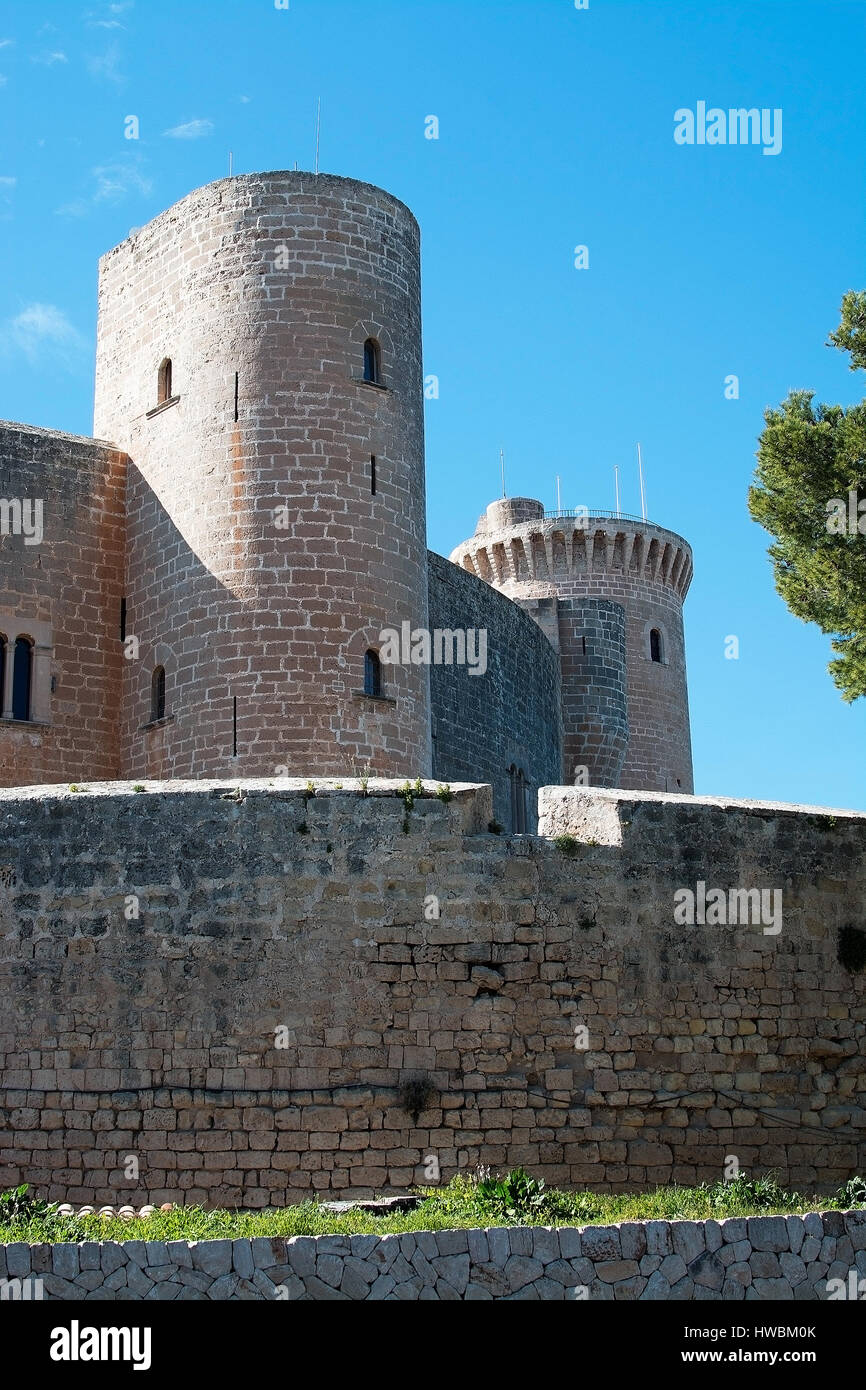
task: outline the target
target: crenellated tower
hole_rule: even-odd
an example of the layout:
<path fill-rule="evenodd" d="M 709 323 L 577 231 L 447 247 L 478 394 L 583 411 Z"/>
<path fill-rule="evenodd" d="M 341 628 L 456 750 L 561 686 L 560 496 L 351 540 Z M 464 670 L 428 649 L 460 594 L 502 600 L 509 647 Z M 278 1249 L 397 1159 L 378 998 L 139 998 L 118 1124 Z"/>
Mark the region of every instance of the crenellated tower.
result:
<path fill-rule="evenodd" d="M 450 559 L 529 610 L 561 655 L 565 777 L 570 782 L 577 768 L 586 767 L 590 785 L 691 793 L 693 782 L 682 607 L 693 573 L 691 548 L 682 537 L 650 522 L 620 514 L 568 512 L 546 513 L 540 501 L 514 497 L 489 504 L 472 538 L 453 550 Z"/>

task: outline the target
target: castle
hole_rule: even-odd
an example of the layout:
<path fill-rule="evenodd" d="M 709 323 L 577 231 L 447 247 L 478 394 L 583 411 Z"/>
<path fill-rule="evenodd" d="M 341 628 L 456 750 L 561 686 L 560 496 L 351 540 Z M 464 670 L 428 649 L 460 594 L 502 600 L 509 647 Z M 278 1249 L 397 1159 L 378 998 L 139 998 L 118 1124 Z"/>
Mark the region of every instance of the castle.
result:
<path fill-rule="evenodd" d="M 475 532 L 446 559 L 426 549 L 419 228 L 410 211 L 391 194 L 355 180 L 296 171 L 230 177 L 197 189 L 112 250 L 100 261 L 94 435 L 88 439 L 16 424 L 0 424 L 0 786 L 130 779 L 374 775 L 491 783 L 495 818 L 513 832 L 534 829 L 537 788 L 574 780 L 596 787 L 693 791 L 682 611 L 693 570 L 689 544 L 669 530 L 624 514 L 548 512 L 531 498 L 506 498 L 490 503 Z M 382 633 L 405 627 L 447 639 L 439 661 L 382 660 Z M 469 632 L 486 634 L 485 670 L 458 659 Z"/>
<path fill-rule="evenodd" d="M 94 440 L 17 425 L 0 426 L 0 998 L 1 1188 L 27 1182 L 54 1201 L 197 1202 L 245 1208 L 411 1187 L 434 1156 L 443 1181 L 472 1168 L 523 1166 L 552 1183 L 612 1190 L 719 1180 L 730 1164 L 828 1190 L 864 1169 L 866 815 L 693 796 L 682 615 L 693 559 L 681 537 L 633 516 L 547 513 L 535 499 L 497 499 L 449 559 L 426 551 L 418 224 L 400 201 L 364 183 L 305 172 L 226 178 L 190 194 L 101 260 Z M 682 922 L 675 905 L 709 884 L 780 903 L 770 931 L 756 919 Z"/>

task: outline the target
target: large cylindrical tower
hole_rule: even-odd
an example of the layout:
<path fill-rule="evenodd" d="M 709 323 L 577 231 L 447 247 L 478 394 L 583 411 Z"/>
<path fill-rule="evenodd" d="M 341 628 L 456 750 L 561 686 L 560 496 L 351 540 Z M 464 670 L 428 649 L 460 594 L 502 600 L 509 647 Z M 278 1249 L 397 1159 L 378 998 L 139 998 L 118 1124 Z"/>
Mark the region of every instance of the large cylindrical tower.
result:
<path fill-rule="evenodd" d="M 589 766 L 589 784 L 618 786 L 626 789 L 693 792 L 693 781 L 682 607 L 693 573 L 691 549 L 683 538 L 652 523 L 618 514 L 545 513 L 542 503 L 523 497 L 492 502 L 480 520 L 474 536 L 451 553 L 451 559 L 532 611 L 561 653 L 565 776 L 571 781 L 577 766 Z M 556 619 L 537 600 L 555 599 Z"/>
<path fill-rule="evenodd" d="M 105 256 L 100 263 L 95 429 L 129 454 L 123 767 L 125 776 L 268 775 L 285 766 L 291 774 L 350 775 L 368 765 L 375 773 L 411 775 L 430 772 L 429 672 L 421 665 L 375 665 L 382 629 L 427 623 L 419 236 L 416 219 L 400 201 L 372 185 L 333 176 L 282 172 L 226 178 L 190 194 Z"/>

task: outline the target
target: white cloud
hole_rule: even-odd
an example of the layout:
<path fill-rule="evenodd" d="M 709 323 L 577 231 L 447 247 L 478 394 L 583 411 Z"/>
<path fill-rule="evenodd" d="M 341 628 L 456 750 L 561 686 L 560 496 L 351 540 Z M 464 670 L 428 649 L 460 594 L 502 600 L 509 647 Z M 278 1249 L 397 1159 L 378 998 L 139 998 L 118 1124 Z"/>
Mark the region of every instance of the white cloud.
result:
<path fill-rule="evenodd" d="M 63 311 L 54 305 L 34 302 L 29 304 L 17 315 L 4 323 L 0 332 L 0 343 L 7 353 L 13 349 L 24 355 L 31 364 L 49 358 L 71 364 L 87 347 L 87 342 L 69 320 Z"/>
<path fill-rule="evenodd" d="M 85 10 L 83 17 L 86 27 L 91 28 L 100 28 L 109 30 L 126 29 L 124 25 L 116 18 L 109 18 L 105 16 L 116 16 L 124 13 L 133 7 L 131 3 L 115 3 L 96 9 Z"/>
<path fill-rule="evenodd" d="M 13 39 L 2 39 L 0 42 L 0 49 L 7 47 L 11 45 L 15 42 Z"/>
<path fill-rule="evenodd" d="M 80 197 L 55 209 L 56 216 L 83 217 L 96 206 L 104 204 L 117 204 L 130 195 L 149 196 L 153 187 L 153 182 L 142 170 L 138 161 L 118 161 L 94 167 L 90 172 L 95 184 L 89 195 Z"/>
<path fill-rule="evenodd" d="M 104 79 L 118 86 L 125 84 L 126 77 L 120 70 L 121 56 L 118 44 L 113 44 L 101 55 L 91 55 L 86 58 L 87 67 L 92 76 Z"/>
<path fill-rule="evenodd" d="M 67 55 L 61 51 L 52 51 L 32 56 L 31 61 L 46 66 L 52 66 L 61 63 L 68 63 Z"/>
<path fill-rule="evenodd" d="M 197 139 L 210 135 L 214 128 L 213 122 L 207 119 L 196 119 L 169 129 L 163 132 L 164 136 L 176 139 Z"/>
<path fill-rule="evenodd" d="M 142 173 L 137 165 L 118 162 L 95 167 L 92 172 L 97 184 L 93 197 L 94 202 L 117 202 L 131 193 L 138 193 L 144 196 L 149 195 L 153 188 L 152 180 Z"/>

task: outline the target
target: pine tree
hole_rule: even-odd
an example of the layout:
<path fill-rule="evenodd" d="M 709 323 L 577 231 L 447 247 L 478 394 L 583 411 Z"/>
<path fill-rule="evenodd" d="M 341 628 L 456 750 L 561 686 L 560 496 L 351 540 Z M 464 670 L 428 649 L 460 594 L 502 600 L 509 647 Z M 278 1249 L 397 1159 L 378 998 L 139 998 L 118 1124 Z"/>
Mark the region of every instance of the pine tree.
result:
<path fill-rule="evenodd" d="M 845 702 L 866 695 L 866 400 L 848 408 L 813 403 L 814 391 L 794 390 L 778 409 L 767 408 L 758 450 L 755 480 L 748 493 L 750 515 L 776 539 L 769 548 L 777 590 L 794 616 L 817 624 L 823 633 L 833 636 L 831 647 L 837 655 L 828 668 Z M 839 329 L 830 335 L 829 343 L 849 353 L 851 370 L 866 370 L 866 292 L 848 292 L 843 296 Z"/>

